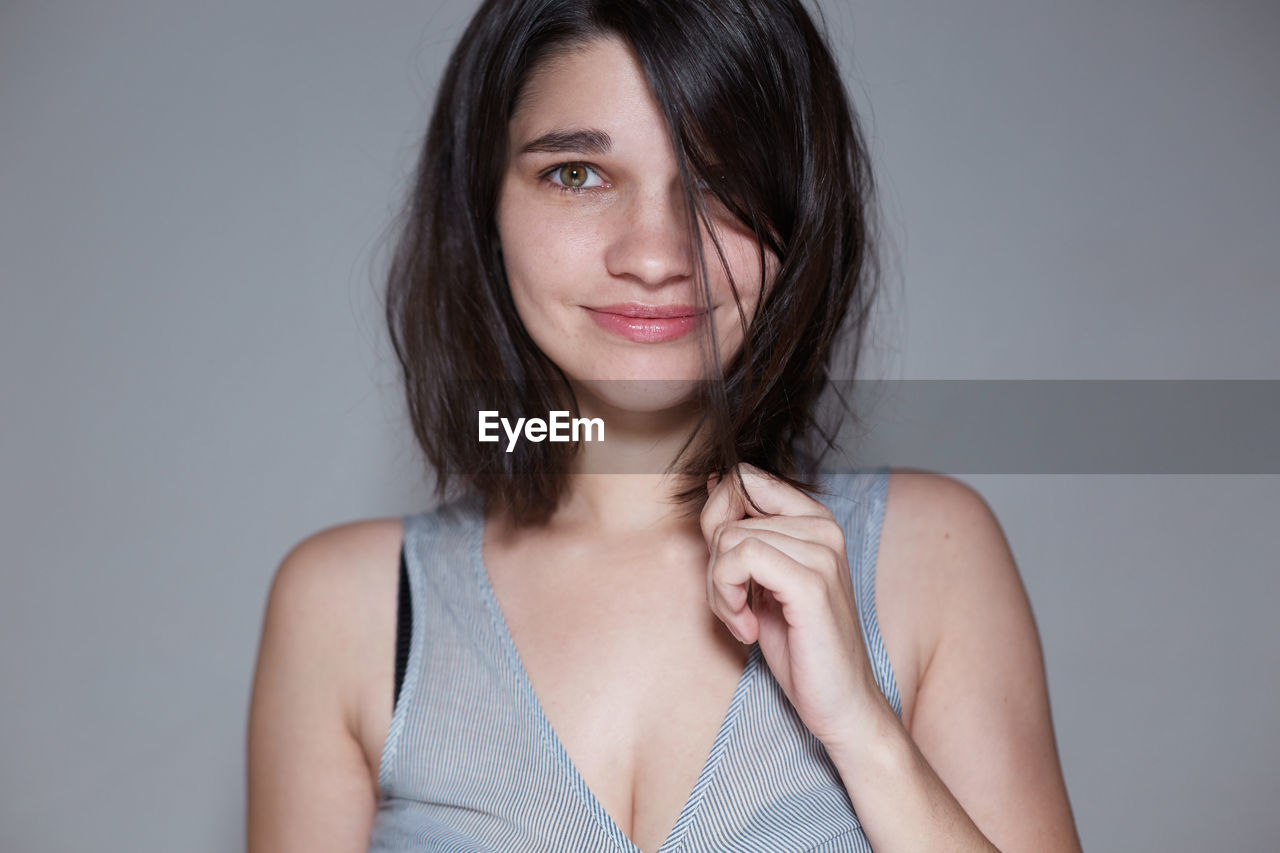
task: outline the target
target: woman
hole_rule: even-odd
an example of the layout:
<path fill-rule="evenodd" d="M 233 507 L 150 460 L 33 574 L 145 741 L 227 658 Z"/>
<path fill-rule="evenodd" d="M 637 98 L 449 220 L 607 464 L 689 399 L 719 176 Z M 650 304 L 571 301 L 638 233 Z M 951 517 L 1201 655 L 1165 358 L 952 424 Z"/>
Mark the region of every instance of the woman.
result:
<path fill-rule="evenodd" d="M 268 603 L 249 725 L 249 851 L 462 850 L 1078 850 L 1056 752 L 1035 623 L 1000 527 L 978 494 L 945 476 L 886 468 L 821 478 L 813 472 L 826 428 L 814 416 L 842 334 L 852 376 L 873 286 L 872 187 L 864 148 L 831 55 L 798 1 L 785 0 L 490 0 L 478 11 L 446 68 L 390 278 L 388 313 L 416 430 L 445 501 L 429 513 L 332 527 L 301 542 L 280 565 Z M 603 434 L 563 443 L 521 425 L 561 410 L 603 425 Z M 486 417 L 500 441 L 484 441 Z"/>

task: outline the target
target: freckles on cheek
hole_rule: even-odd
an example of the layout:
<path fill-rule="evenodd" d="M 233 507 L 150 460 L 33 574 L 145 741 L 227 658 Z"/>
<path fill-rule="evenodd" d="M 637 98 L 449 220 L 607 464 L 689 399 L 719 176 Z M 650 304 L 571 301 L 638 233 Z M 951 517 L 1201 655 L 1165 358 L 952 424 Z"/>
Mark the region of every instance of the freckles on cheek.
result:
<path fill-rule="evenodd" d="M 579 217 L 557 217 L 553 215 L 547 216 L 538 228 L 540 244 L 549 258 L 553 258 L 559 263 L 580 265 L 589 260 L 593 249 L 598 243 L 596 224 Z"/>
<path fill-rule="evenodd" d="M 546 223 L 530 231 L 526 247 L 526 270 L 537 280 L 556 292 L 580 294 L 598 280 L 598 273 L 602 266 L 594 231 L 588 228 L 567 226 L 562 223 Z"/>

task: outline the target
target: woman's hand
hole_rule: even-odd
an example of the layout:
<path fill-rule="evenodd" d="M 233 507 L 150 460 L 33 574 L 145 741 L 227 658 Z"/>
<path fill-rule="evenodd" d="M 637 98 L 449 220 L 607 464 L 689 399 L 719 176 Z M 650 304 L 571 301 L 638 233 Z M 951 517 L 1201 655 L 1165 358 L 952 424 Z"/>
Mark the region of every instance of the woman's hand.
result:
<path fill-rule="evenodd" d="M 862 640 L 843 532 L 830 510 L 812 497 L 744 462 L 739 467 L 744 483 L 758 506 L 772 515 L 764 516 L 745 499 L 732 475 L 708 482 L 709 497 L 699 521 L 710 552 L 707 577 L 709 607 L 742 643 L 759 642 L 766 662 L 805 725 L 828 747 L 847 741 L 857 732 L 866 730 L 874 715 L 892 711 L 876 683 Z"/>

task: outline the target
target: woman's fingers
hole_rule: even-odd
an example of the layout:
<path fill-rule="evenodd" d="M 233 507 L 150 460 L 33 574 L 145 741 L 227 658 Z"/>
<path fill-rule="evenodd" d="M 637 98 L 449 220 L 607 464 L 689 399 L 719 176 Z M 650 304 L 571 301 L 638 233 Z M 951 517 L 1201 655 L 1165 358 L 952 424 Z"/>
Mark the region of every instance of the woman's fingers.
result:
<path fill-rule="evenodd" d="M 749 502 L 732 473 L 722 479 L 712 476 L 708 481 L 708 499 L 699 521 L 710 552 L 707 579 L 708 602 L 712 610 L 742 642 L 753 642 L 760 628 L 750 593 L 753 587 L 766 590 L 788 624 L 797 625 L 804 605 L 814 602 L 811 612 L 821 612 L 819 597 L 833 594 L 847 572 L 843 532 L 828 507 L 801 491 L 744 462 L 738 466 L 745 486 L 758 508 Z"/>
<path fill-rule="evenodd" d="M 803 516 L 772 516 L 762 518 L 750 517 L 727 523 L 724 527 L 742 530 L 741 536 L 752 530 L 772 530 L 792 538 L 820 544 L 841 555 L 846 554 L 846 543 L 844 531 L 833 517 Z"/>
<path fill-rule="evenodd" d="M 829 593 L 829 580 L 838 562 L 836 556 L 825 546 L 797 539 L 775 531 L 742 529 L 729 526 L 719 532 L 707 576 L 708 604 L 713 611 L 742 642 L 753 642 L 758 635 L 757 619 L 747 600 L 748 585 L 753 582 L 760 588 L 767 589 L 772 599 L 777 602 L 787 623 L 794 626 L 803 621 L 803 611 L 820 612 L 822 599 Z"/>
<path fill-rule="evenodd" d="M 797 536 L 785 530 L 754 526 L 750 526 L 751 518 L 723 526 L 717 540 L 718 550 L 722 554 L 733 549 L 749 539 L 757 539 L 781 552 L 806 569 L 817 572 L 825 577 L 835 577 L 841 566 L 838 553 L 824 542 Z"/>
<path fill-rule="evenodd" d="M 710 545 L 718 526 L 747 517 L 768 517 L 772 515 L 824 517 L 831 518 L 831 512 L 827 507 L 802 491 L 772 477 L 760 469 L 741 462 L 738 467 L 744 483 L 752 498 L 765 515 L 752 506 L 740 489 L 732 472 L 717 481 L 710 479 L 708 483 L 709 495 L 700 517 L 700 524 L 705 538 Z"/>

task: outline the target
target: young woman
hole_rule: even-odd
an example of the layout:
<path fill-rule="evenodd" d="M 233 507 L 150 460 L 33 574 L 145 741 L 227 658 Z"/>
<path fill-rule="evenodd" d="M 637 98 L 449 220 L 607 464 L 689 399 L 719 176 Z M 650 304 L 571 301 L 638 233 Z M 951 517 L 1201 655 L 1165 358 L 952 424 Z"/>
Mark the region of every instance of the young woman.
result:
<path fill-rule="evenodd" d="M 882 468 L 820 477 L 817 402 L 836 366 L 853 375 L 874 284 L 872 181 L 860 133 L 829 51 L 798 0 L 489 0 L 478 10 L 446 69 L 390 277 L 388 313 L 416 435 L 437 475 L 442 505 L 421 514 L 331 527 L 298 544 L 279 567 L 268 602 L 248 730 L 250 851 L 736 851 L 1079 850 L 1053 736 L 1039 642 L 1028 602 L 999 525 L 979 494 L 943 475 Z M 560 411 L 604 425 L 567 443 L 517 424 Z M 496 442 L 481 441 L 485 417 L 506 422 Z"/>

